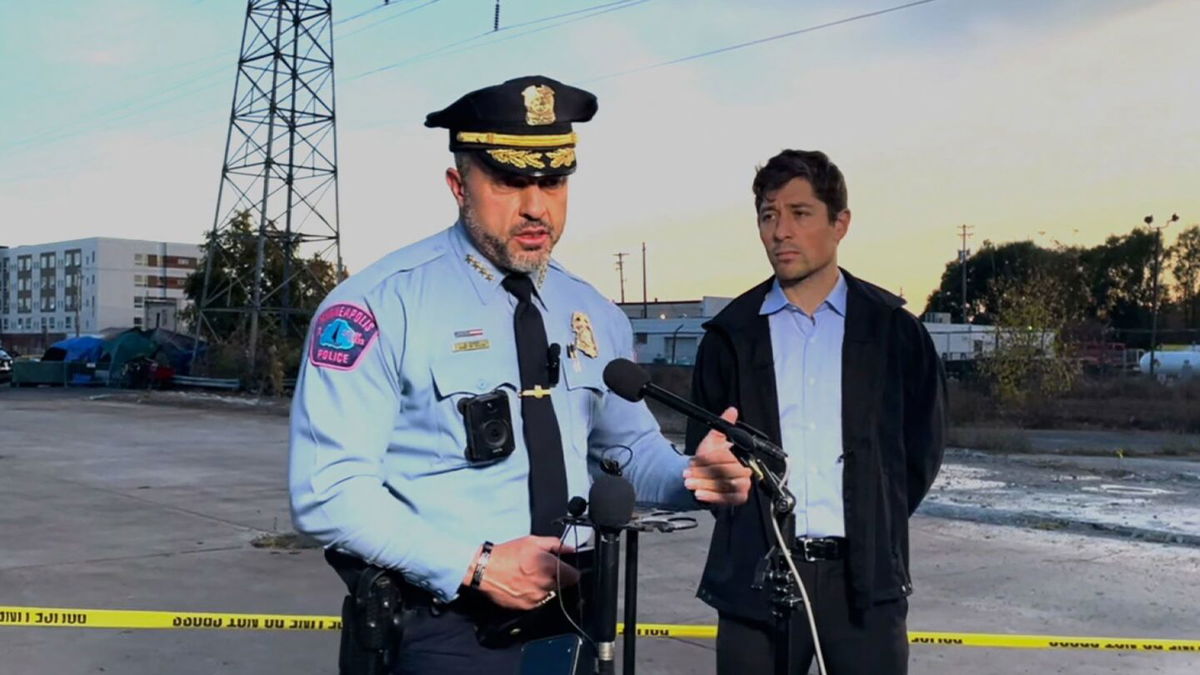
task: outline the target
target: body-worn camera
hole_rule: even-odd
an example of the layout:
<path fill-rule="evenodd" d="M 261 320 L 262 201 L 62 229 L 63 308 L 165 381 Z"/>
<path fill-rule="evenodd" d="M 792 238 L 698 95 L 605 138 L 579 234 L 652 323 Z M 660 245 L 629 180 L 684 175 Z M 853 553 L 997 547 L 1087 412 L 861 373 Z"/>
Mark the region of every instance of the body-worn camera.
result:
<path fill-rule="evenodd" d="M 467 442 L 465 453 L 466 459 L 473 463 L 491 462 L 505 458 L 515 450 L 515 443 L 508 396 L 502 391 L 493 391 L 488 393 L 463 399 L 458 403 L 458 407 L 464 418 Z"/>

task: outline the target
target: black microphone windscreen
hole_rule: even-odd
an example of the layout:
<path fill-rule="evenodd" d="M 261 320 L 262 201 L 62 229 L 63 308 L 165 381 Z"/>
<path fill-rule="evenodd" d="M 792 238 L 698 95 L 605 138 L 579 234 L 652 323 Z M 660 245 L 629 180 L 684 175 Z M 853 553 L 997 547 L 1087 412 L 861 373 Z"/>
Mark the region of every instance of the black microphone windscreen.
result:
<path fill-rule="evenodd" d="M 606 366 L 603 373 L 603 379 L 606 385 L 615 393 L 622 398 L 631 401 L 638 401 L 642 399 L 644 388 L 651 382 L 649 374 L 635 363 L 627 359 L 615 359 Z"/>
<path fill-rule="evenodd" d="M 573 496 L 568 503 L 567 510 L 569 515 L 575 518 L 579 518 L 586 512 L 588 504 L 587 500 L 580 496 Z"/>
<path fill-rule="evenodd" d="M 628 480 L 617 476 L 602 474 L 597 476 L 591 487 L 588 500 L 590 520 L 598 529 L 618 529 L 628 523 L 632 517 L 636 498 L 634 487 Z"/>

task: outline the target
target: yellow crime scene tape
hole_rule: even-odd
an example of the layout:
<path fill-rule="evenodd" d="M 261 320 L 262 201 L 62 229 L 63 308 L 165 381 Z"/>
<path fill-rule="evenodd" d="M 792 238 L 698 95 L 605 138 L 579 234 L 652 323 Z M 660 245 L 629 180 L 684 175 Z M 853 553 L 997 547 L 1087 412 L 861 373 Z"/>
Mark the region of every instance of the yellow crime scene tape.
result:
<path fill-rule="evenodd" d="M 191 612 L 0 606 L 0 626 L 120 629 L 165 629 L 303 631 L 336 631 L 341 629 L 341 620 L 338 616 Z M 1028 635 L 910 631 L 909 643 L 919 645 L 1035 649 L 1164 652 L 1200 654 L 1200 640 Z M 650 638 L 714 639 L 718 633 L 715 625 L 647 624 L 637 625 L 636 636 Z M 617 628 L 623 634 L 623 626 Z"/>

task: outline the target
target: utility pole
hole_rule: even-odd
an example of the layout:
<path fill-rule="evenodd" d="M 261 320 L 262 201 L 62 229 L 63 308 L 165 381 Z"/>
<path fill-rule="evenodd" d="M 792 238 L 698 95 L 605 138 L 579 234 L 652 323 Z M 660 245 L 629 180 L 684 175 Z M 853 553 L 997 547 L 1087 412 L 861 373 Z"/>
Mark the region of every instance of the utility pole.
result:
<path fill-rule="evenodd" d="M 1173 214 L 1167 222 L 1157 226 L 1153 226 L 1153 215 L 1147 215 L 1144 219 L 1145 224 L 1155 231 L 1155 243 L 1153 271 L 1152 306 L 1152 322 L 1150 352 L 1150 376 L 1154 378 L 1156 369 L 1156 356 L 1157 326 L 1159 307 L 1159 276 L 1161 264 L 1161 233 L 1162 229 L 1179 220 L 1178 214 Z"/>
<path fill-rule="evenodd" d="M 617 259 L 616 266 L 619 275 L 620 291 L 620 301 L 623 305 L 626 299 L 625 296 L 625 287 L 624 264 L 623 258 L 629 254 L 621 251 L 617 253 L 613 254 Z"/>
<path fill-rule="evenodd" d="M 643 297 L 642 318 L 648 318 L 647 275 L 646 245 L 643 241 L 642 244 L 642 275 Z"/>
<path fill-rule="evenodd" d="M 974 228 L 965 224 L 959 226 L 962 243 L 961 248 L 959 252 L 960 264 L 962 270 L 961 293 L 961 299 L 962 317 L 963 323 L 969 323 L 967 315 L 967 263 L 970 253 L 967 247 L 967 239 L 972 236 L 971 232 Z"/>
<path fill-rule="evenodd" d="M 493 32 L 497 32 L 499 30 L 500 14 L 500 0 L 496 0 L 495 4 L 494 13 L 494 19 Z"/>

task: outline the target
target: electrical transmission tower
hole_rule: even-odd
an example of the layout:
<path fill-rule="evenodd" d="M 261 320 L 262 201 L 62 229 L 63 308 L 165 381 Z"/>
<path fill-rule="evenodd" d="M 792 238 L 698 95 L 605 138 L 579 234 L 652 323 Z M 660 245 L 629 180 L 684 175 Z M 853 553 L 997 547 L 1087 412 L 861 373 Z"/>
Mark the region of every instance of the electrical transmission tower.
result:
<path fill-rule="evenodd" d="M 216 342 L 245 339 L 251 371 L 259 354 L 261 336 L 268 334 L 285 338 L 303 336 L 312 310 L 343 275 L 339 233 L 334 88 L 332 0 L 248 0 L 215 216 L 206 248 L 206 262 L 195 324 L 195 335 Z"/>

